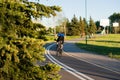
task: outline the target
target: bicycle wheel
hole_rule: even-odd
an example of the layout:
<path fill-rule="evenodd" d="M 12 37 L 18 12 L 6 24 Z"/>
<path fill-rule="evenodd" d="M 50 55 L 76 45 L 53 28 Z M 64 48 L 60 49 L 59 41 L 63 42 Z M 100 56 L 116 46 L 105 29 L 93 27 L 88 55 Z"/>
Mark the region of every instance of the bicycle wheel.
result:
<path fill-rule="evenodd" d="M 62 49 L 59 50 L 59 55 L 62 56 Z"/>

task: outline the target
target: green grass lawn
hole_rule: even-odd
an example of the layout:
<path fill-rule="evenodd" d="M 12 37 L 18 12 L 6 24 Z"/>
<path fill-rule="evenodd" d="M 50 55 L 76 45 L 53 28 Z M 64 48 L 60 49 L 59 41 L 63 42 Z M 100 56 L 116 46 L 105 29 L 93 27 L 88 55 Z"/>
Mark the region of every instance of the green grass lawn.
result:
<path fill-rule="evenodd" d="M 65 40 L 70 40 L 80 38 L 80 36 L 66 36 Z"/>
<path fill-rule="evenodd" d="M 68 40 L 80 38 L 80 36 L 65 36 L 65 40 Z M 46 36 L 48 41 L 54 41 L 55 37 L 54 35 L 48 35 Z M 56 38 L 57 38 L 57 37 L 56 36 Z"/>
<path fill-rule="evenodd" d="M 114 58 L 119 58 L 120 60 L 120 34 L 106 34 L 108 35 L 98 36 L 94 38 L 88 39 L 87 44 L 87 46 L 85 42 L 86 41 L 81 41 L 78 43 L 76 43 L 76 45 L 83 49 L 94 52 L 99 54 L 106 55 L 107 55 Z"/>

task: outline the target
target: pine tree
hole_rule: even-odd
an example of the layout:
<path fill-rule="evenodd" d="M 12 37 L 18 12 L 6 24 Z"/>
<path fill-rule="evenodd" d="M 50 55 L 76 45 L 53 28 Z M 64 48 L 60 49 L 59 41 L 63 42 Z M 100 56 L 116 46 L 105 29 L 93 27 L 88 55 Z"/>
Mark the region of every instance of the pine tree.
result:
<path fill-rule="evenodd" d="M 4 31 L 8 32 L 8 34 L 12 34 L 11 33 L 19 37 L 27 36 L 32 37 L 34 37 L 34 34 L 36 30 L 36 27 L 35 29 L 32 21 L 32 17 L 36 19 L 38 18 L 47 17 L 51 17 L 50 15 L 56 16 L 54 15 L 56 15 L 55 11 L 61 11 L 61 8 L 56 6 L 47 6 L 40 4 L 31 2 L 15 0 L 5 0 L 7 1 L 2 1 L 0 2 L 1 4 L 0 11 L 1 9 L 0 16 L 1 23 L 3 27 L 2 31 L 3 29 L 3 33 Z M 6 35 L 7 37 L 7 33 Z M 4 16 L 5 15 L 7 16 Z"/>
<path fill-rule="evenodd" d="M 70 32 L 69 34 L 70 30 L 70 23 L 68 19 L 66 21 L 66 35 L 70 35 Z"/>
<path fill-rule="evenodd" d="M 86 36 L 89 35 L 88 28 L 88 24 L 85 18 L 83 18 L 84 26 L 85 34 Z"/>
<path fill-rule="evenodd" d="M 79 22 L 80 34 L 82 38 L 85 34 L 85 25 L 83 19 L 82 21 L 82 17 L 80 17 Z"/>
<path fill-rule="evenodd" d="M 88 27 L 89 36 L 95 34 L 97 29 L 97 28 L 94 22 L 90 16 L 89 26 Z"/>
<path fill-rule="evenodd" d="M 43 16 L 48 17 L 52 16 L 51 15 L 55 16 L 56 15 L 55 11 L 60 11 L 61 9 L 60 7 L 54 6 L 44 6 L 44 5 L 32 2 L 28 2 L 27 0 L 0 0 L 0 80 L 59 80 L 60 78 L 59 74 L 58 76 L 58 72 L 60 69 L 60 67 L 54 64 L 50 63 L 47 64 L 42 66 L 42 65 L 39 64 L 39 66 L 35 65 L 37 64 L 36 61 L 40 61 L 41 62 L 45 61 L 44 52 L 45 49 L 43 47 L 44 43 L 43 38 L 44 40 L 45 28 L 43 25 L 38 24 L 34 24 L 32 21 L 32 17 L 37 19 L 38 18 L 42 18 Z M 39 28 L 40 31 L 35 30 Z M 40 37 L 40 39 L 34 39 L 37 38 Z"/>
<path fill-rule="evenodd" d="M 74 36 L 79 35 L 80 35 L 79 23 L 77 18 L 74 14 L 74 16 L 71 21 L 70 27 L 70 31 L 68 32 L 72 35 L 76 35 Z"/>

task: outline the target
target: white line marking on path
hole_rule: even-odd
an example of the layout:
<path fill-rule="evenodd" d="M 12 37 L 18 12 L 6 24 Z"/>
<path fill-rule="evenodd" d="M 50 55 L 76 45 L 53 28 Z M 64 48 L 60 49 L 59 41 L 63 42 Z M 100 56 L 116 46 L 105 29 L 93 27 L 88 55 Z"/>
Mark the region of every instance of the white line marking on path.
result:
<path fill-rule="evenodd" d="M 96 80 L 94 79 L 89 77 L 84 74 L 79 72 L 72 68 L 62 63 L 56 59 L 50 54 L 49 49 L 54 45 L 56 44 L 53 44 L 51 45 L 46 48 L 46 52 L 45 52 L 47 57 L 54 63 L 59 65 L 60 66 L 65 70 L 78 78 L 78 79 L 83 80 Z"/>
<path fill-rule="evenodd" d="M 120 74 L 120 72 L 118 72 L 114 70 L 110 69 L 107 67 L 106 67 L 96 64 L 84 59 L 76 58 L 74 55 L 70 54 L 66 53 L 68 52 L 63 52 L 67 55 L 73 57 L 77 59 L 85 62 L 96 66 L 110 71 L 115 73 Z"/>

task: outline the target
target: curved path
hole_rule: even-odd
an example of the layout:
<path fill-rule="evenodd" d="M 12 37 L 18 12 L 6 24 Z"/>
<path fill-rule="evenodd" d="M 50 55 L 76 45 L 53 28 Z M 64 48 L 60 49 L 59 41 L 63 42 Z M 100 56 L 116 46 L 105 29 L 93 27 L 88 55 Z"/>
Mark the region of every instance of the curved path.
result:
<path fill-rule="evenodd" d="M 67 41 L 66 43 L 65 41 L 64 47 L 64 51 L 66 52 L 64 52 L 62 57 L 58 57 L 54 54 L 56 53 L 55 49 L 55 45 L 53 44 L 48 47 L 47 46 L 46 56 L 53 62 L 63 67 L 62 68 L 62 69 L 60 73 L 62 76 L 61 80 L 120 80 L 120 61 L 115 59 L 113 59 L 103 56 L 94 54 L 83 50 L 75 46 L 74 42 L 76 41 Z"/>

